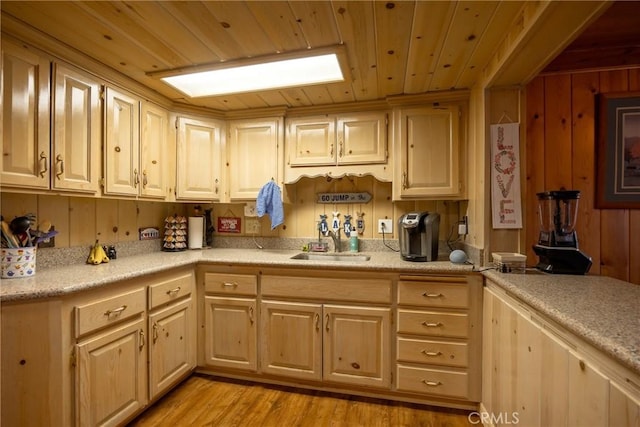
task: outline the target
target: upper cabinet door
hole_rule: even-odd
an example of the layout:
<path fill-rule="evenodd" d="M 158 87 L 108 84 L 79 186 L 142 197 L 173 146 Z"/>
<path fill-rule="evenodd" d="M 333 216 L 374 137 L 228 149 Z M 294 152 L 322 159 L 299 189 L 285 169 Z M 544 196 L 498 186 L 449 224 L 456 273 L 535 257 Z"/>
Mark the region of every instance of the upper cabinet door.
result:
<path fill-rule="evenodd" d="M 229 195 L 231 200 L 240 200 L 255 199 L 263 185 L 272 179 L 279 183 L 281 178 L 283 135 L 282 129 L 283 125 L 283 119 L 278 117 L 258 120 L 246 120 L 232 121 L 229 125 L 228 144 L 229 160 L 228 164 L 229 170 Z"/>
<path fill-rule="evenodd" d="M 145 197 L 160 198 L 166 198 L 165 186 L 168 180 L 166 175 L 174 169 L 169 168 L 166 149 L 168 142 L 168 127 L 169 115 L 167 110 L 149 103 L 142 103 L 141 114 L 141 133 L 140 162 L 141 176 L 140 195 Z"/>
<path fill-rule="evenodd" d="M 101 84 L 97 79 L 72 67 L 56 63 L 54 77 L 55 91 L 53 111 L 53 123 L 52 188 L 94 193 L 99 191 L 101 134 L 100 96 Z"/>
<path fill-rule="evenodd" d="M 3 40 L 2 45 L 2 131 L 1 135 L 2 159 L 0 163 L 2 185 L 48 189 L 50 184 L 50 138 L 49 133 L 50 85 L 49 81 L 50 67 L 49 61 L 23 48 Z"/>
<path fill-rule="evenodd" d="M 180 200 L 207 201 L 219 201 L 223 196 L 221 175 L 222 141 L 221 123 L 217 121 L 180 117 L 178 121 L 177 156 L 177 175 L 176 198 Z"/>
<path fill-rule="evenodd" d="M 337 122 L 337 134 L 338 144 L 337 160 L 338 164 L 360 164 L 385 163 L 387 160 L 387 117 L 386 113 L 365 113 L 361 114 L 353 114 L 345 116 L 339 116 Z"/>
<path fill-rule="evenodd" d="M 105 135 L 106 135 L 104 156 L 105 168 L 105 194 L 138 195 L 138 188 L 141 184 L 141 172 L 139 166 L 139 154 L 140 140 L 139 127 L 140 113 L 139 100 L 131 95 L 107 87 L 106 92 L 106 112 Z"/>
<path fill-rule="evenodd" d="M 432 108 L 416 108 L 400 109 L 395 112 L 396 140 L 399 144 L 400 155 L 394 169 L 394 198 L 417 197 L 461 197 L 463 190 L 459 166 L 460 146 L 460 137 L 459 122 L 460 110 L 457 105 Z"/>
<path fill-rule="evenodd" d="M 308 166 L 335 165 L 337 148 L 336 146 L 335 119 L 333 116 L 320 116 L 322 117 L 302 118 L 295 118 L 288 120 L 287 135 L 289 162 L 289 166 Z"/>

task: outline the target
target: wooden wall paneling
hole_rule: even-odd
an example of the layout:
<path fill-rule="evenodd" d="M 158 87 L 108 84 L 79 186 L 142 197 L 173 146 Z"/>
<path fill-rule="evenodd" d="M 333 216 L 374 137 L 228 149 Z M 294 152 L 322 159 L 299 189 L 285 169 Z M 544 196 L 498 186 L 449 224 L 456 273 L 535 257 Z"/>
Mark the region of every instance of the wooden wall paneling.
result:
<path fill-rule="evenodd" d="M 111 244 L 116 243 L 120 240 L 118 238 L 120 225 L 119 222 L 119 213 L 118 211 L 119 201 L 111 199 L 96 199 L 96 211 L 95 215 L 96 227 L 96 239 L 99 239 L 101 244 Z"/>
<path fill-rule="evenodd" d="M 2 201 L 1 212 L 7 225 L 14 217 L 22 216 L 28 213 L 32 213 L 37 214 L 38 204 L 37 195 L 12 193 L 11 193 L 2 193 Z"/>
<path fill-rule="evenodd" d="M 365 226 L 363 234 L 358 238 L 371 238 L 382 237 L 377 234 L 377 220 L 375 217 L 374 210 L 376 202 L 376 186 L 378 185 L 378 181 L 374 178 L 370 176 L 365 176 L 367 177 L 358 178 L 360 183 L 359 190 L 368 192 L 372 195 L 372 199 L 369 203 L 354 205 L 354 220 L 357 227 L 357 221 L 358 213 L 364 213 L 363 218 Z"/>
<path fill-rule="evenodd" d="M 595 191 L 595 162 L 596 126 L 595 97 L 599 89 L 599 77 L 597 72 L 590 73 L 577 73 L 571 75 L 572 83 L 572 159 L 573 189 L 581 191 L 578 210 L 577 231 L 580 249 L 593 258 L 593 263 L 590 272 L 596 274 L 600 273 L 600 211 L 594 208 Z"/>
<path fill-rule="evenodd" d="M 136 206 L 136 201 L 132 200 L 118 200 L 118 242 L 134 241 L 138 241 L 137 211 Z"/>
<path fill-rule="evenodd" d="M 572 165 L 571 132 L 571 77 L 567 74 L 549 76 L 545 77 L 545 155 L 544 159 L 545 169 L 545 190 L 554 190 L 562 188 L 571 189 L 572 183 L 572 176 L 571 169 Z"/>
<path fill-rule="evenodd" d="M 629 281 L 636 284 L 640 285 L 640 239 L 636 238 L 640 235 L 640 209 L 629 210 L 629 236 L 637 236 L 630 240 L 629 255 L 629 264 L 630 268 L 629 275 Z M 637 68 L 629 70 L 629 91 L 640 91 L 640 68 Z"/>
<path fill-rule="evenodd" d="M 49 220 L 53 226 L 59 233 L 55 238 L 54 243 L 56 248 L 66 247 L 70 247 L 69 239 L 70 235 L 69 230 L 69 197 L 64 196 L 46 195 L 38 195 L 38 210 L 37 214 L 39 223 L 45 220 Z"/>
<path fill-rule="evenodd" d="M 629 210 L 617 209 L 603 209 L 601 213 L 600 236 L 601 234 L 601 274 L 627 281 L 629 280 L 630 259 L 629 257 L 630 239 Z M 615 71 L 606 71 L 600 72 L 600 92 L 604 93 L 620 91 L 628 91 L 628 70 L 617 70 Z"/>
<path fill-rule="evenodd" d="M 69 200 L 69 247 L 80 246 L 86 246 L 93 245 L 95 241 L 97 232 L 96 225 L 96 199 L 71 197 Z"/>
<path fill-rule="evenodd" d="M 165 210 L 164 203 L 160 202 L 146 201 L 136 201 L 137 215 L 137 224 L 138 228 L 155 227 L 160 229 L 164 226 Z"/>
<path fill-rule="evenodd" d="M 545 104 L 544 77 L 537 77 L 526 87 L 526 104 L 524 118 L 526 124 L 525 137 L 525 152 L 523 160 L 525 166 L 523 170 L 526 178 L 523 187 L 523 219 L 525 226 L 524 239 L 526 243 L 525 248 L 529 266 L 537 263 L 537 257 L 533 251 L 532 245 L 538 242 L 540 228 L 539 226 L 538 209 L 536 193 L 544 190 L 545 152 Z"/>
<path fill-rule="evenodd" d="M 294 219 L 298 237 L 317 237 L 317 223 L 320 219 L 316 213 L 315 182 L 309 178 L 301 178 L 296 184 L 296 197 L 294 205 L 295 215 Z"/>

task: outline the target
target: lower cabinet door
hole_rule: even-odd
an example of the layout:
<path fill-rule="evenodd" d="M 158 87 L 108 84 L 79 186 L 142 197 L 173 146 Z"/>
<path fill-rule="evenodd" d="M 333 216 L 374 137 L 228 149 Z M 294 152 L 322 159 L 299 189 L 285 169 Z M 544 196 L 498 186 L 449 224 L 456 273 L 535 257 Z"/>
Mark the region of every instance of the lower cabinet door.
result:
<path fill-rule="evenodd" d="M 226 298 L 210 296 L 205 296 L 205 361 L 207 365 L 253 371 L 257 371 L 257 342 L 256 299 L 232 298 Z"/>
<path fill-rule="evenodd" d="M 76 424 L 80 426 L 101 426 L 121 424 L 147 403 L 146 385 L 147 381 L 147 357 L 145 332 L 145 319 L 141 317 L 136 321 L 116 326 L 77 343 L 76 379 Z"/>
<path fill-rule="evenodd" d="M 318 381 L 322 379 L 322 308 L 321 304 L 291 303 L 268 301 L 262 301 L 261 306 L 262 348 L 261 359 L 261 368 L 263 373 L 273 374 L 290 377 Z"/>
<path fill-rule="evenodd" d="M 390 388 L 391 384 L 390 337 L 390 308 L 374 308 L 325 305 L 323 325 L 324 335 L 323 380 L 358 385 L 386 388 Z"/>
<path fill-rule="evenodd" d="M 150 335 L 149 350 L 149 368 L 150 400 L 165 390 L 189 372 L 195 365 L 195 326 L 192 315 L 193 306 L 191 298 L 172 305 L 149 316 L 149 331 Z"/>

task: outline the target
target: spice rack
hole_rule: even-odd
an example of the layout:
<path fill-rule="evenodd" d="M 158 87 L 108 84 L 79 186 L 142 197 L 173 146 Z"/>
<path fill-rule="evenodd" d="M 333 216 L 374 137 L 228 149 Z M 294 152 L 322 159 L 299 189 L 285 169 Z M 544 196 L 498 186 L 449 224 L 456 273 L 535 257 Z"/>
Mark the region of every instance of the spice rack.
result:
<path fill-rule="evenodd" d="M 165 218 L 165 230 L 163 238 L 163 245 L 162 250 L 172 252 L 185 251 L 187 248 L 187 218 L 183 216 L 176 215 Z"/>

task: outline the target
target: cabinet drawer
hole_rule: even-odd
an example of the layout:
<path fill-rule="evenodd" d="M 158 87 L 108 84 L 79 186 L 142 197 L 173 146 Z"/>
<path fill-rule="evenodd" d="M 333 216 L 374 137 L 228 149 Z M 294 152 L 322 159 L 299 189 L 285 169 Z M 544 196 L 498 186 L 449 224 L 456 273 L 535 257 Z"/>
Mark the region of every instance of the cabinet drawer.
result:
<path fill-rule="evenodd" d="M 443 336 L 465 338 L 468 336 L 468 315 L 465 313 L 450 313 L 431 311 L 422 311 L 398 310 L 398 332 L 412 334 L 436 336 Z"/>
<path fill-rule="evenodd" d="M 263 276 L 261 283 L 262 287 L 262 295 L 266 296 L 303 298 L 328 300 L 351 301 L 374 303 L 391 303 L 391 280 L 383 279 L 350 279 L 307 277 L 281 276 Z"/>
<path fill-rule="evenodd" d="M 468 362 L 468 343 L 463 343 L 447 342 L 431 340 L 422 340 L 403 338 L 398 338 L 397 345 L 397 357 L 398 361 L 433 364 L 460 367 L 466 367 Z"/>
<path fill-rule="evenodd" d="M 469 293 L 467 283 L 456 284 L 433 282 L 405 281 L 400 280 L 398 284 L 398 303 L 405 305 L 440 307 L 452 307 L 467 308 L 469 304 Z"/>
<path fill-rule="evenodd" d="M 149 298 L 149 309 L 153 309 L 166 303 L 180 299 L 191 294 L 193 290 L 193 273 L 186 273 L 186 274 L 163 281 L 149 286 L 148 290 Z"/>
<path fill-rule="evenodd" d="M 432 369 L 417 368 L 399 365 L 397 368 L 397 389 L 400 391 L 405 391 L 461 398 L 468 398 L 468 374 L 465 372 L 461 372 Z"/>
<path fill-rule="evenodd" d="M 220 273 L 205 273 L 204 277 L 205 291 L 206 293 L 210 293 L 230 295 L 242 295 L 257 296 L 257 279 L 255 275 L 222 274 Z"/>
<path fill-rule="evenodd" d="M 105 299 L 74 307 L 75 319 L 76 338 L 90 332 L 106 326 L 112 325 L 145 311 L 146 307 L 145 288 L 139 288 L 139 289 L 121 294 Z"/>

